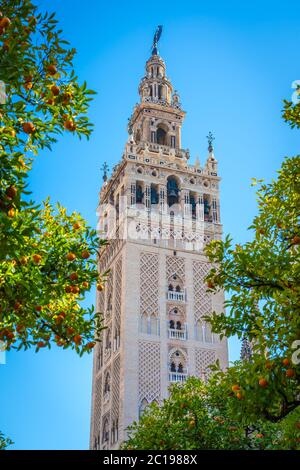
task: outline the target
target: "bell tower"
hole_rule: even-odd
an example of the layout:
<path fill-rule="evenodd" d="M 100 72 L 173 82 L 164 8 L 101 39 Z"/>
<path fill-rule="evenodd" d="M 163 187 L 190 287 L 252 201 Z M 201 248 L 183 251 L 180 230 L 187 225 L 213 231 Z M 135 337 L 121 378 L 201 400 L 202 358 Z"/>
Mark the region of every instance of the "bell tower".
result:
<path fill-rule="evenodd" d="M 97 310 L 103 312 L 105 329 L 94 352 L 91 433 L 90 445 L 91 449 L 117 449 L 126 436 L 126 428 L 143 413 L 144 409 L 153 401 L 160 402 L 167 397 L 172 383 L 183 383 L 190 374 L 206 380 L 210 372 L 209 366 L 218 359 L 224 369 L 227 365 L 227 341 L 212 332 L 204 316 L 223 310 L 224 297 L 221 292 L 213 296 L 204 280 L 211 267 L 203 251 L 205 244 L 222 236 L 220 216 L 218 164 L 214 154 L 212 134 L 208 134 L 208 156 L 202 168 L 198 158 L 193 166 L 189 162 L 189 150 L 181 147 L 181 129 L 185 115 L 178 95 L 167 76 L 165 63 L 158 53 L 157 45 L 161 32 L 160 26 L 154 36 L 151 58 L 146 63 L 145 74 L 138 88 L 140 98 L 128 122 L 128 137 L 121 160 L 114 168 L 109 179 L 105 165 L 98 210 L 100 235 L 108 240 L 108 245 L 102 248 L 99 259 L 99 272 L 109 271 L 105 289 L 97 294 Z"/>

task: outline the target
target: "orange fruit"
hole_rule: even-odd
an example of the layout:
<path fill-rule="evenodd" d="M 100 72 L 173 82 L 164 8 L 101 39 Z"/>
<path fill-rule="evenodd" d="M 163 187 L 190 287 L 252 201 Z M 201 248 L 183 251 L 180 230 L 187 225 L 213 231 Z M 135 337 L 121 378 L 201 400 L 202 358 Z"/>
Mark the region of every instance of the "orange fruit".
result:
<path fill-rule="evenodd" d="M 58 315 L 57 317 L 56 315 L 55 322 L 55 323 L 59 325 L 60 324 L 64 321 L 64 316 L 60 315 Z"/>
<path fill-rule="evenodd" d="M 296 245 L 300 244 L 300 236 L 296 235 L 297 236 L 294 236 L 292 240 L 292 244 Z"/>
<path fill-rule="evenodd" d="M 233 392 L 238 391 L 240 390 L 240 386 L 236 384 L 237 385 L 233 385 L 232 388 L 232 390 Z"/>
<path fill-rule="evenodd" d="M 23 86 L 26 90 L 28 90 L 32 89 L 33 85 L 33 83 L 29 81 L 30 82 L 26 82 Z"/>
<path fill-rule="evenodd" d="M 37 344 L 38 347 L 41 348 L 46 346 L 46 343 L 42 341 L 39 341 Z"/>
<path fill-rule="evenodd" d="M 11 186 L 6 189 L 6 194 L 9 198 L 14 199 L 17 194 L 17 189 L 13 186 Z"/>
<path fill-rule="evenodd" d="M 259 433 L 255 435 L 257 436 L 255 437 L 259 438 L 263 438 L 265 436 L 261 433 Z"/>
<path fill-rule="evenodd" d="M 284 366 L 288 366 L 290 363 L 289 359 L 288 358 L 284 358 L 282 361 L 282 363 Z"/>
<path fill-rule="evenodd" d="M 214 287 L 214 283 L 212 281 L 208 281 L 207 283 L 207 287 L 210 289 L 213 289 Z"/>
<path fill-rule="evenodd" d="M 87 343 L 86 347 L 89 349 L 93 349 L 95 347 L 96 343 L 97 342 L 91 342 Z"/>
<path fill-rule="evenodd" d="M 259 386 L 263 388 L 266 388 L 268 385 L 268 383 L 266 379 L 264 378 L 260 378 L 259 381 Z"/>
<path fill-rule="evenodd" d="M 66 257 L 68 261 L 74 261 L 76 259 L 76 255 L 74 253 L 70 252 L 71 253 L 68 253 Z"/>
<path fill-rule="evenodd" d="M 272 369 L 273 365 L 272 362 L 268 361 L 267 361 L 265 366 L 267 370 L 268 368 L 269 370 Z"/>
<path fill-rule="evenodd" d="M 0 26 L 5 29 L 6 28 L 11 24 L 11 20 L 7 17 L 3 17 L 0 22 Z"/>
<path fill-rule="evenodd" d="M 67 334 L 70 335 L 74 334 L 75 331 L 73 327 L 68 327 L 67 330 Z"/>
<path fill-rule="evenodd" d="M 16 330 L 19 334 L 21 333 L 25 330 L 25 326 L 23 325 L 17 325 Z"/>
<path fill-rule="evenodd" d="M 36 130 L 34 124 L 31 122 L 26 122 L 22 124 L 23 131 L 28 134 L 32 134 Z"/>
<path fill-rule="evenodd" d="M 64 121 L 64 128 L 70 131 L 74 131 L 76 127 L 76 126 L 73 120 L 72 119 L 68 119 Z"/>
<path fill-rule="evenodd" d="M 51 92 L 52 92 L 54 96 L 58 96 L 60 92 L 60 88 L 58 86 L 54 85 L 51 87 Z"/>
<path fill-rule="evenodd" d="M 42 306 L 37 305 L 36 307 L 35 305 L 35 310 L 37 311 L 41 311 L 42 310 Z"/>
<path fill-rule="evenodd" d="M 77 222 L 76 221 L 73 225 L 73 229 L 76 230 L 78 230 L 80 228 L 80 224 Z"/>
<path fill-rule="evenodd" d="M 73 338 L 73 342 L 77 345 L 80 345 L 82 343 L 82 339 L 81 335 L 77 334 L 79 335 L 75 335 Z"/>
<path fill-rule="evenodd" d="M 76 272 L 72 272 L 69 277 L 71 281 L 77 281 L 78 279 L 78 274 Z"/>
<path fill-rule="evenodd" d="M 33 261 L 35 264 L 39 264 L 40 263 L 42 258 L 41 255 L 37 254 L 34 254 L 32 257 Z"/>
<path fill-rule="evenodd" d="M 286 375 L 288 378 L 292 378 L 295 376 L 295 372 L 294 369 L 287 369 L 286 371 Z"/>
<path fill-rule="evenodd" d="M 50 75 L 55 75 L 57 73 L 57 69 L 55 65 L 51 64 L 47 66 L 47 70 Z"/>
<path fill-rule="evenodd" d="M 241 400 L 243 397 L 241 393 L 239 391 L 236 395 L 237 398 Z"/>
<path fill-rule="evenodd" d="M 89 283 L 85 281 L 82 283 L 82 287 L 86 289 L 90 288 L 89 287 Z"/>
<path fill-rule="evenodd" d="M 90 256 L 90 254 L 88 250 L 84 250 L 82 253 L 82 258 L 84 259 L 88 259 Z"/>
<path fill-rule="evenodd" d="M 13 208 L 11 208 L 9 209 L 7 214 L 9 218 L 13 218 L 15 215 L 15 209 Z"/>
<path fill-rule="evenodd" d="M 72 291 L 72 286 L 68 286 L 68 284 L 65 288 L 65 292 L 67 293 L 71 293 Z"/>
<path fill-rule="evenodd" d="M 3 42 L 3 46 L 2 46 L 4 51 L 8 51 L 10 46 L 10 42 L 7 40 Z"/>
<path fill-rule="evenodd" d="M 104 285 L 100 283 L 98 283 L 97 286 L 97 290 L 100 292 L 104 290 Z"/>
<path fill-rule="evenodd" d="M 80 292 L 80 288 L 77 286 L 72 286 L 72 293 L 74 294 L 78 294 Z"/>

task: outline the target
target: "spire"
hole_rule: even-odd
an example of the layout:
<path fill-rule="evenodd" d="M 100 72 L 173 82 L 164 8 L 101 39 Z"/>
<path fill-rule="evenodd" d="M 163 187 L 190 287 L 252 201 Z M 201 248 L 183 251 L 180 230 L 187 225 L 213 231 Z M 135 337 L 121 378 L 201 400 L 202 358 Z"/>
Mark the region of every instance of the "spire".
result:
<path fill-rule="evenodd" d="M 240 357 L 242 361 L 248 361 L 251 359 L 252 353 L 252 349 L 251 344 L 246 335 L 245 337 L 245 334 L 242 340 L 242 345 L 241 350 Z"/>
<path fill-rule="evenodd" d="M 104 162 L 103 167 L 102 165 L 101 170 L 103 173 L 103 178 L 104 184 L 106 184 L 108 179 L 108 172 L 109 168 L 107 162 Z"/>

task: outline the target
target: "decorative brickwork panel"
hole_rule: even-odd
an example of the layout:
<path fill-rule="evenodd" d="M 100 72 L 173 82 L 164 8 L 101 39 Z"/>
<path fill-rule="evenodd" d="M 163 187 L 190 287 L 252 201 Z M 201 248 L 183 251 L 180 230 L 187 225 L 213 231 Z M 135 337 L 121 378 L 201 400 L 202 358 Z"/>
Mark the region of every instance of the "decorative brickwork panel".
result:
<path fill-rule="evenodd" d="M 139 402 L 140 404 L 144 398 L 149 402 L 151 402 L 155 400 L 159 401 L 161 392 L 160 369 L 160 343 L 143 341 L 139 341 Z"/>
<path fill-rule="evenodd" d="M 113 369 L 112 386 L 112 419 L 115 419 L 119 417 L 120 392 L 120 356 L 117 356 L 114 361 L 112 371 Z"/>
<path fill-rule="evenodd" d="M 140 262 L 140 314 L 146 313 L 148 314 L 157 313 L 159 308 L 159 260 L 158 255 L 150 253 L 141 253 Z"/>
<path fill-rule="evenodd" d="M 185 262 L 184 258 L 176 256 L 167 256 L 166 259 L 166 276 L 168 280 L 174 274 L 175 274 L 180 278 L 183 283 L 185 283 Z"/>
<path fill-rule="evenodd" d="M 100 375 L 95 379 L 94 386 L 94 390 L 93 413 L 93 433 L 94 439 L 92 443 L 93 447 L 97 447 L 100 445 L 101 435 L 101 416 L 102 394 L 102 376 Z"/>
<path fill-rule="evenodd" d="M 109 273 L 105 289 L 106 297 L 105 303 L 106 301 L 105 310 L 106 316 L 108 317 L 112 314 L 113 304 L 113 300 L 112 302 L 114 290 L 113 286 L 114 276 L 114 272 L 112 268 Z"/>
<path fill-rule="evenodd" d="M 115 326 L 120 326 L 121 311 L 122 303 L 121 305 L 122 295 L 122 257 L 120 257 L 117 261 L 115 267 L 115 303 L 114 318 L 114 322 Z"/>
<path fill-rule="evenodd" d="M 207 263 L 193 261 L 193 270 L 194 304 L 194 318 L 195 322 L 200 318 L 205 315 L 211 314 L 212 308 L 212 301 L 211 294 L 207 293 L 207 285 L 204 279 L 207 275 L 210 270 L 211 266 Z"/>
<path fill-rule="evenodd" d="M 208 378 L 211 373 L 211 370 L 207 367 L 210 365 L 214 364 L 216 360 L 216 354 L 214 350 L 203 349 L 197 348 L 195 351 L 195 359 L 196 371 L 196 375 L 205 380 Z"/>

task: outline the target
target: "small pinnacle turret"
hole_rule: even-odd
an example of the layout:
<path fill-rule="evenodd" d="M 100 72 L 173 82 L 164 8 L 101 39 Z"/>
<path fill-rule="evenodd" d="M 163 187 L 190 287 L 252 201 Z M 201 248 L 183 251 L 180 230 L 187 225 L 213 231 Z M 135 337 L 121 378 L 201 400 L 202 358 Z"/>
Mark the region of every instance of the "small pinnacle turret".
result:
<path fill-rule="evenodd" d="M 241 360 L 245 361 L 249 361 L 251 359 L 252 353 L 252 349 L 251 344 L 247 336 L 244 336 L 242 340 L 242 344 L 240 356 Z"/>

